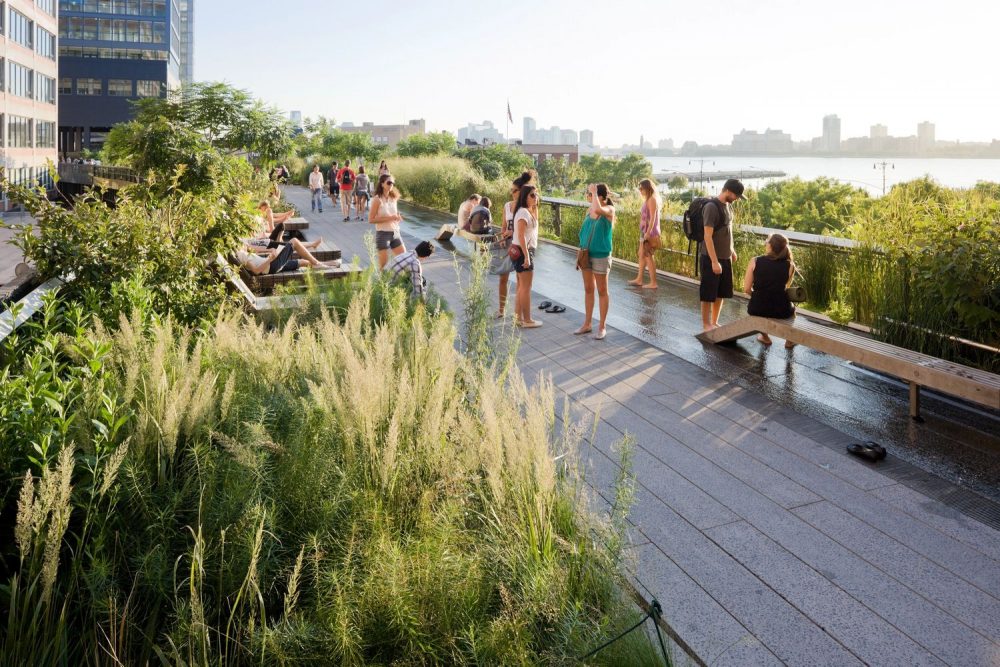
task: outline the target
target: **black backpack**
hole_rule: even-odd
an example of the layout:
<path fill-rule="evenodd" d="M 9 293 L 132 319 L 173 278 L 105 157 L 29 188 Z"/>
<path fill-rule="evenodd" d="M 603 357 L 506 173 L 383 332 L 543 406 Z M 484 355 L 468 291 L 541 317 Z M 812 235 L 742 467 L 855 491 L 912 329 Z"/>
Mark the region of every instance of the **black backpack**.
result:
<path fill-rule="evenodd" d="M 725 213 L 722 209 L 722 204 L 717 198 L 697 197 L 692 200 L 684 214 L 683 219 L 683 230 L 685 235 L 690 241 L 694 241 L 701 244 L 704 240 L 704 227 L 703 210 L 705 205 L 712 201 L 718 207 L 718 211 L 721 219 L 725 222 Z"/>
<path fill-rule="evenodd" d="M 349 169 L 345 167 L 342 173 L 341 178 L 341 184 L 350 186 L 353 182 L 352 175 Z"/>

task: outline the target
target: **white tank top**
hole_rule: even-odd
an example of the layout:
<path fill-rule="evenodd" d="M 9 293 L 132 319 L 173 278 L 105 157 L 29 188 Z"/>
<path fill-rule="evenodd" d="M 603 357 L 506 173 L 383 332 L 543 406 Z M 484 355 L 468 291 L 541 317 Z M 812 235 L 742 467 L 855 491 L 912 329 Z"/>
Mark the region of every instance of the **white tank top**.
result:
<path fill-rule="evenodd" d="M 397 200 L 381 197 L 376 197 L 380 203 L 378 216 L 386 215 L 393 216 L 398 213 L 397 204 Z M 376 231 L 389 232 L 399 232 L 399 226 L 398 222 L 384 222 L 375 224 Z"/>

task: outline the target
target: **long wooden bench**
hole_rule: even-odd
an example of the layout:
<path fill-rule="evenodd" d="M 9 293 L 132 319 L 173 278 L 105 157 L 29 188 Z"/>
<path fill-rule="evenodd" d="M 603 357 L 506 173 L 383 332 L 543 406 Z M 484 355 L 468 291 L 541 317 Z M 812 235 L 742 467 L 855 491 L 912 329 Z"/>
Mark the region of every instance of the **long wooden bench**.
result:
<path fill-rule="evenodd" d="M 245 282 L 241 276 L 242 271 L 238 270 L 220 254 L 216 258 L 215 263 L 225 277 L 231 288 L 242 296 L 245 304 L 246 310 L 255 315 L 266 318 L 281 311 L 285 311 L 299 307 L 307 297 L 301 295 L 257 296 Z M 347 267 L 344 271 L 352 275 L 360 274 L 361 270 L 354 267 Z M 320 298 L 325 300 L 326 296 L 321 294 Z"/>
<path fill-rule="evenodd" d="M 308 230 L 310 227 L 308 220 L 302 217 L 294 217 L 284 221 L 284 226 L 286 231 L 298 230 L 299 231 Z"/>
<path fill-rule="evenodd" d="M 700 340 L 716 344 L 729 342 L 760 333 L 771 335 L 820 351 L 824 352 L 906 381 L 910 388 L 910 415 L 915 419 L 920 419 L 920 388 L 925 387 L 995 409 L 1000 409 L 1000 375 L 958 364 L 875 340 L 860 335 L 819 324 L 802 317 L 786 320 L 749 316 L 697 335 Z"/>

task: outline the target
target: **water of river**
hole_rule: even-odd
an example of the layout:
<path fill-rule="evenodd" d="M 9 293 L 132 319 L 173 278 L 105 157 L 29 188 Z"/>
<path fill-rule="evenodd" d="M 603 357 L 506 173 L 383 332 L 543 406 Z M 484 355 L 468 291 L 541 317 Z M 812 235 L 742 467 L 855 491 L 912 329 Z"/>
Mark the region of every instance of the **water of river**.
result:
<path fill-rule="evenodd" d="M 827 177 L 863 188 L 873 195 L 881 195 L 883 187 L 881 161 L 889 162 L 885 172 L 885 184 L 888 189 L 895 184 L 915 179 L 927 175 L 945 187 L 970 188 L 980 181 L 1000 182 L 1000 159 L 904 158 L 893 159 L 869 158 L 722 156 L 703 160 L 677 156 L 646 158 L 652 163 L 654 174 L 673 171 L 688 173 L 700 171 L 730 171 L 738 175 L 740 170 L 755 171 L 784 171 L 788 178 L 799 177 L 805 180 Z M 775 179 L 744 179 L 746 186 L 758 189 Z M 705 183 L 708 192 L 718 192 L 722 181 Z"/>

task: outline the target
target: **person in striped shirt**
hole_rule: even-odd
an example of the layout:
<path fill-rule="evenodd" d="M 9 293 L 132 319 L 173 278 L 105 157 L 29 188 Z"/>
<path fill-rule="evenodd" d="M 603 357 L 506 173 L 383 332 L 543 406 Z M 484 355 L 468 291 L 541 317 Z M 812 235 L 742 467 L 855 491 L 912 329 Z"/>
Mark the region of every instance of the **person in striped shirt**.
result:
<path fill-rule="evenodd" d="M 425 295 L 425 281 L 422 275 L 422 268 L 421 263 L 433 253 L 435 247 L 428 241 L 423 241 L 417 245 L 414 250 L 395 256 L 384 269 L 394 281 L 406 276 L 411 284 L 411 297 L 423 299 Z"/>

